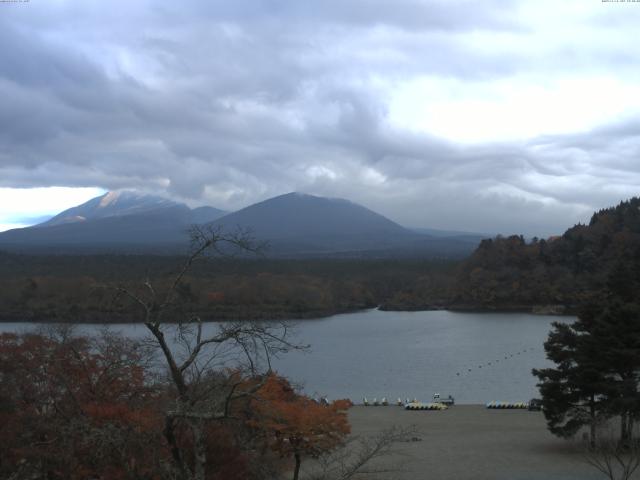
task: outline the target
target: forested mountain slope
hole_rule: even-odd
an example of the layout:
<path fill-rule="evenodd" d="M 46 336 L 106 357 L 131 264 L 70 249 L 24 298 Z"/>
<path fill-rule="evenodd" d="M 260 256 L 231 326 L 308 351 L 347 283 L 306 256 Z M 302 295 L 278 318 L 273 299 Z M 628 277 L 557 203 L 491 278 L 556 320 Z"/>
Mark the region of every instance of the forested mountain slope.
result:
<path fill-rule="evenodd" d="M 616 268 L 618 281 L 625 282 L 625 276 L 629 282 L 640 274 L 640 198 L 633 198 L 614 207 L 595 212 L 588 225 L 579 224 L 569 229 L 561 237 L 553 237 L 546 240 L 535 238 L 528 242 L 521 236 L 501 237 L 482 241 L 471 257 L 462 264 L 456 279 L 452 284 L 450 305 L 460 307 L 508 308 L 556 306 L 555 310 L 572 310 L 605 290 L 608 275 Z"/>

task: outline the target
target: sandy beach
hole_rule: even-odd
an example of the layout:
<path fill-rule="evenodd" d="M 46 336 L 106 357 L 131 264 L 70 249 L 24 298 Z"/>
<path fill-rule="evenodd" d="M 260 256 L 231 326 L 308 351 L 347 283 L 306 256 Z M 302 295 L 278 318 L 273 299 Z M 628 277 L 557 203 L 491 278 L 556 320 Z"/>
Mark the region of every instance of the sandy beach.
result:
<path fill-rule="evenodd" d="M 395 425 L 405 427 L 413 425 L 417 428 L 419 441 L 398 444 L 398 453 L 385 459 L 385 465 L 402 465 L 402 472 L 379 475 L 375 478 L 410 480 L 422 479 L 449 480 L 590 480 L 606 478 L 585 462 L 578 442 L 566 441 L 555 437 L 547 431 L 543 413 L 524 410 L 491 410 L 479 405 L 459 405 L 444 411 L 408 411 L 396 406 L 354 406 L 349 415 L 354 434 L 370 435 Z"/>

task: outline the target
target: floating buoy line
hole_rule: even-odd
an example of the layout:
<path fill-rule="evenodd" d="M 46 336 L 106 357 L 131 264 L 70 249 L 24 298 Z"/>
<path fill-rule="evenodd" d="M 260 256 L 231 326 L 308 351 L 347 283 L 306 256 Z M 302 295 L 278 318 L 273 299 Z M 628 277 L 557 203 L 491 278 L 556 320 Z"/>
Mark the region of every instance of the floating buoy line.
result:
<path fill-rule="evenodd" d="M 405 410 L 436 410 L 440 411 L 449 409 L 447 405 L 440 403 L 432 403 L 434 402 L 427 403 L 418 402 L 414 403 L 410 403 L 405 405 Z"/>
<path fill-rule="evenodd" d="M 486 404 L 486 408 L 491 409 L 528 409 L 530 404 L 529 402 L 507 402 L 493 401 Z"/>
<path fill-rule="evenodd" d="M 385 397 L 378 398 L 374 396 L 371 401 L 367 397 L 363 397 L 362 406 L 385 406 L 394 405 L 403 407 L 408 410 L 445 410 L 454 405 L 454 399 L 450 396 L 444 399 L 440 399 L 440 394 L 434 394 L 434 402 L 420 402 L 415 397 L 411 399 L 407 397 L 404 401 L 399 397 L 396 402 L 391 402 Z M 538 408 L 530 408 L 530 402 L 513 402 L 493 401 L 486 404 L 486 408 L 491 409 L 540 409 Z M 479 364 L 475 367 L 466 367 L 466 373 L 471 373 L 475 368 L 480 369 L 489 367 L 493 367 L 500 363 L 501 359 L 496 359 Z M 536 350 L 536 347 L 529 347 L 516 352 L 503 354 L 502 361 L 508 360 L 528 352 Z M 465 373 L 463 368 L 456 372 L 456 376 L 460 377 Z M 327 398 L 321 398 L 320 403 L 328 403 Z"/>
<path fill-rule="evenodd" d="M 419 401 L 415 398 L 412 400 L 407 397 L 405 402 L 399 397 L 395 405 L 402 407 L 407 410 L 422 410 L 443 411 L 448 409 L 454 405 L 454 399 L 450 396 L 442 400 L 439 394 L 435 394 L 433 402 L 423 402 Z M 487 409 L 516 409 L 541 410 L 541 406 L 540 401 L 535 399 L 528 402 L 521 401 L 517 402 L 493 401 L 489 402 L 485 405 Z M 375 396 L 371 402 L 364 396 L 363 401 L 363 406 L 389 406 L 390 402 L 384 396 L 379 401 Z"/>
<path fill-rule="evenodd" d="M 473 372 L 474 369 L 480 369 L 494 366 L 500 363 L 501 359 L 497 359 L 485 362 L 474 367 L 466 367 L 466 373 Z M 502 361 L 511 359 L 527 352 L 531 352 L 537 349 L 534 347 L 529 347 L 522 350 L 512 353 L 504 353 Z M 456 372 L 456 376 L 461 377 L 464 373 L 465 367 Z"/>

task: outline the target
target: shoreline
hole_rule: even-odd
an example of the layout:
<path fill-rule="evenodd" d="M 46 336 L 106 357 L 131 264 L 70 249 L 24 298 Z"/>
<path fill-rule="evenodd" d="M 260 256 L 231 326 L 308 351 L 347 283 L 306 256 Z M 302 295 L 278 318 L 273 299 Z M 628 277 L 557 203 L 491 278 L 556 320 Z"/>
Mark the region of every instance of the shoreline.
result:
<path fill-rule="evenodd" d="M 327 318 L 337 315 L 365 312 L 369 310 L 374 310 L 378 308 L 374 306 L 365 308 L 341 309 L 326 311 L 292 312 L 290 314 L 278 315 L 259 315 L 233 316 L 217 318 L 206 318 L 205 314 L 195 315 L 203 318 L 202 323 L 245 321 L 246 322 L 257 321 L 271 322 L 303 320 L 315 320 Z M 135 320 L 127 319 L 134 315 L 123 315 L 103 313 L 92 318 L 83 320 L 79 319 L 63 318 L 51 319 L 51 317 L 43 316 L 28 318 L 14 318 L 0 313 L 0 323 L 47 323 L 54 324 L 59 323 L 88 324 L 143 324 L 144 320 Z M 174 324 L 179 322 L 164 321 L 167 324 Z"/>
<path fill-rule="evenodd" d="M 217 318 L 210 318 L 204 319 L 202 323 L 243 321 L 241 322 L 261 321 L 265 322 L 319 320 L 339 315 L 365 312 L 371 310 L 377 310 L 387 312 L 414 312 L 447 311 L 458 313 L 490 313 L 546 315 L 562 317 L 577 315 L 574 308 L 563 306 L 517 306 L 495 307 L 461 306 L 443 306 L 427 305 L 418 307 L 402 308 L 397 307 L 389 308 L 383 304 L 377 306 L 339 309 L 328 311 L 288 312 L 282 315 L 242 315 Z M 0 313 L 0 323 L 35 323 L 54 324 L 65 323 L 82 325 L 101 324 L 143 324 L 143 320 L 135 320 L 129 319 L 134 315 L 124 315 L 101 313 L 89 319 L 53 318 L 45 315 L 28 318 L 16 318 Z M 162 323 L 179 323 L 167 321 Z M 205 318 L 205 314 L 199 316 Z"/>
<path fill-rule="evenodd" d="M 494 306 L 462 305 L 423 305 L 402 307 L 397 305 L 389 306 L 382 304 L 378 308 L 383 311 L 410 311 L 447 311 L 465 313 L 524 313 L 538 315 L 573 316 L 576 314 L 576 307 L 565 305 L 516 305 Z"/>

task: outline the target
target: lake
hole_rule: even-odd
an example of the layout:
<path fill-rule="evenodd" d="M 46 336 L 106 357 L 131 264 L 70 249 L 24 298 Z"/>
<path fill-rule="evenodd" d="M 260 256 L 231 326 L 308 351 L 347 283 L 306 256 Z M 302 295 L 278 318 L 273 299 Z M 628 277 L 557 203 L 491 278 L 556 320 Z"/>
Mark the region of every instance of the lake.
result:
<path fill-rule="evenodd" d="M 399 397 L 429 401 L 435 392 L 455 397 L 457 403 L 475 404 L 491 401 L 526 401 L 538 395 L 531 369 L 551 365 L 545 358 L 543 345 L 553 321 L 571 322 L 573 318 L 511 313 L 460 313 L 445 311 L 406 312 L 367 311 L 337 315 L 322 319 L 295 321 L 295 340 L 312 346 L 309 352 L 292 352 L 274 361 L 275 369 L 303 387 L 306 392 L 314 396 L 324 395 L 331 399 L 348 398 L 359 404 L 364 396 L 369 399 L 386 397 L 393 402 Z M 129 336 L 138 337 L 145 333 L 144 325 L 118 324 L 110 328 Z M 22 323 L 0 323 L 0 331 L 21 331 L 35 326 Z M 83 325 L 81 332 L 96 331 L 97 325 Z"/>

